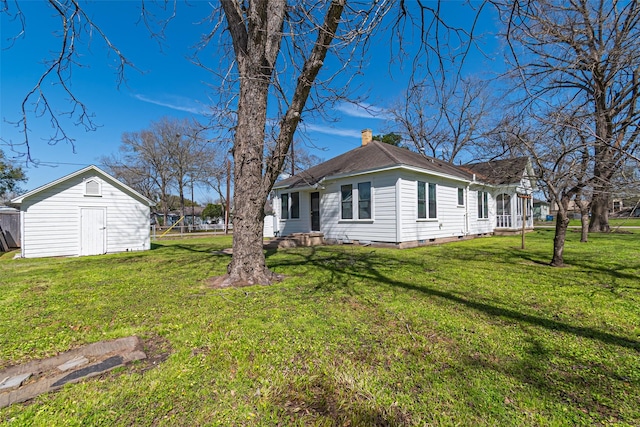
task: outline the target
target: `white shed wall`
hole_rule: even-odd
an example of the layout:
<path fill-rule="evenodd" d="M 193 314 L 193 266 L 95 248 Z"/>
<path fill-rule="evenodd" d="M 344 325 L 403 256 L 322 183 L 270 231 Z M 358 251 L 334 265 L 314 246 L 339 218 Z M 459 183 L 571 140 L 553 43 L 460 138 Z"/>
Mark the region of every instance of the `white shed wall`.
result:
<path fill-rule="evenodd" d="M 22 255 L 27 258 L 38 257 L 80 255 L 80 209 L 87 207 L 106 208 L 106 253 L 129 251 L 146 250 L 150 248 L 149 230 L 150 226 L 150 208 L 146 204 L 107 181 L 99 176 L 95 177 L 101 182 L 101 197 L 84 195 L 84 179 L 94 177 L 95 173 L 91 172 L 77 176 L 27 198 L 22 202 L 23 236 Z"/>

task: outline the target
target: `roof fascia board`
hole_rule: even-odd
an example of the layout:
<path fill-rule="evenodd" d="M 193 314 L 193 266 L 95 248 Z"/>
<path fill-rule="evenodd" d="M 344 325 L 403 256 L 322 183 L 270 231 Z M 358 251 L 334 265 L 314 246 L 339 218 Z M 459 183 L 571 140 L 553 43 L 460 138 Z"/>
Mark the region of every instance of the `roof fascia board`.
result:
<path fill-rule="evenodd" d="M 436 172 L 422 168 L 400 164 L 379 168 L 347 173 L 333 175 L 325 177 L 324 180 L 335 180 L 342 179 L 347 177 L 364 175 L 374 173 L 394 170 L 397 169 L 402 169 L 410 171 L 444 178 L 467 183 L 474 182 L 470 180 L 447 174 Z"/>
<path fill-rule="evenodd" d="M 271 189 L 273 190 L 279 190 L 277 191 L 284 190 L 306 191 L 313 190 L 317 190 L 321 189 L 321 184 L 322 180 L 318 182 L 317 186 L 312 185 L 300 186 L 296 187 L 284 186 L 275 186 Z"/>
<path fill-rule="evenodd" d="M 94 165 L 91 165 L 84 168 L 39 187 L 11 200 L 11 204 L 19 205 L 26 199 L 45 190 L 53 187 L 61 183 L 76 177 L 86 172 L 93 171 L 120 187 L 124 188 L 126 191 L 130 192 L 135 196 L 147 202 L 148 206 L 154 206 L 157 204 L 128 186 Z"/>

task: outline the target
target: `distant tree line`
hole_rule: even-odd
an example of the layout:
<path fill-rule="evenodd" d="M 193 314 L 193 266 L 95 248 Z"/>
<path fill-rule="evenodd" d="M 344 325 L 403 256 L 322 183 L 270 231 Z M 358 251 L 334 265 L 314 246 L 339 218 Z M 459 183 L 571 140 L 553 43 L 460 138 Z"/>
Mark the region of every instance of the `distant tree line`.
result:
<path fill-rule="evenodd" d="M 11 199 L 21 191 L 19 184 L 23 182 L 26 182 L 27 178 L 22 168 L 16 165 L 6 158 L 5 153 L 0 149 L 0 202 L 4 202 Z"/>
<path fill-rule="evenodd" d="M 219 191 L 225 174 L 226 150 L 220 141 L 208 139 L 206 130 L 198 121 L 186 119 L 181 120 L 165 117 L 156 122 L 152 122 L 148 128 L 138 131 L 124 133 L 118 154 L 102 157 L 101 162 L 108 171 L 134 189 L 149 198 L 158 202 L 158 207 L 162 210 L 165 225 L 169 211 L 177 207 L 180 211 L 181 215 L 185 215 L 185 208 L 188 204 L 185 196 L 193 185 L 207 185 Z M 177 198 L 171 195 L 177 191 Z"/>

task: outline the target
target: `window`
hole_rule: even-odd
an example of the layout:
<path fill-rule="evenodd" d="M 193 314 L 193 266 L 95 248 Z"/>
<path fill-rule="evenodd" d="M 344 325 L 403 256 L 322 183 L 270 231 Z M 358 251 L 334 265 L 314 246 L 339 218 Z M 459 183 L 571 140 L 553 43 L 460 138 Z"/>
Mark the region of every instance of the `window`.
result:
<path fill-rule="evenodd" d="M 352 192 L 352 185 L 341 185 L 341 219 L 353 219 L 353 208 L 352 203 L 353 205 Z"/>
<path fill-rule="evenodd" d="M 418 218 L 425 218 L 427 217 L 426 212 L 426 186 L 424 182 L 418 182 Z"/>
<path fill-rule="evenodd" d="M 299 219 L 300 215 L 299 208 L 299 192 L 295 192 L 291 194 L 290 219 Z"/>
<path fill-rule="evenodd" d="M 428 184 L 424 182 L 418 181 L 418 218 L 424 219 L 428 218 L 433 219 L 437 218 L 436 184 L 432 183 Z"/>
<path fill-rule="evenodd" d="M 95 179 L 92 179 L 85 181 L 85 196 L 101 196 L 101 187 L 100 182 L 99 182 Z"/>
<path fill-rule="evenodd" d="M 499 194 L 496 199 L 497 211 L 497 215 L 509 215 L 511 214 L 510 203 L 510 196 L 507 194 Z"/>
<path fill-rule="evenodd" d="M 289 217 L 289 203 L 288 193 L 285 193 L 281 195 L 281 219 L 288 219 Z"/>
<path fill-rule="evenodd" d="M 488 193 L 479 191 L 477 194 L 478 194 L 478 218 L 483 219 L 487 219 L 488 217 Z"/>
<path fill-rule="evenodd" d="M 281 195 L 281 219 L 299 219 L 300 212 L 299 211 L 299 192 L 289 193 L 285 193 Z"/>
<path fill-rule="evenodd" d="M 428 188 L 429 188 L 428 199 L 429 197 L 428 203 L 429 207 L 428 216 L 430 218 L 436 218 L 437 216 L 436 193 L 436 185 L 433 183 L 429 183 Z"/>
<path fill-rule="evenodd" d="M 358 219 L 371 219 L 371 183 L 369 182 L 358 183 Z"/>
<path fill-rule="evenodd" d="M 464 194 L 464 189 L 462 188 L 458 188 L 457 191 L 457 197 L 458 201 L 457 202 L 458 206 L 463 206 L 465 205 Z"/>

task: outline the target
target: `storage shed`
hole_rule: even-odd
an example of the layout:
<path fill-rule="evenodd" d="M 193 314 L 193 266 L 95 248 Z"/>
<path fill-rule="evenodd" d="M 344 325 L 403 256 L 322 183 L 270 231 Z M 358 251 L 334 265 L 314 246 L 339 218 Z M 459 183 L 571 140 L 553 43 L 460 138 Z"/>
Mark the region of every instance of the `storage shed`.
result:
<path fill-rule="evenodd" d="M 79 256 L 142 250 L 150 250 L 150 209 L 155 203 L 97 167 L 92 165 L 38 188 L 12 200 L 12 204 L 20 209 L 22 242 L 21 249 L 22 257 L 27 258 L 58 256 Z"/>

